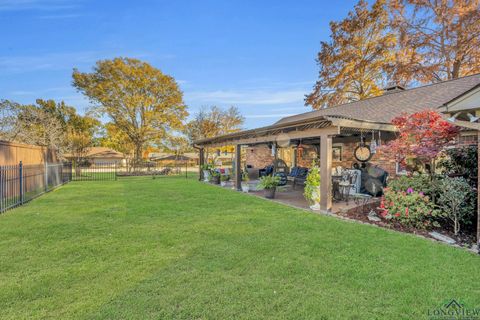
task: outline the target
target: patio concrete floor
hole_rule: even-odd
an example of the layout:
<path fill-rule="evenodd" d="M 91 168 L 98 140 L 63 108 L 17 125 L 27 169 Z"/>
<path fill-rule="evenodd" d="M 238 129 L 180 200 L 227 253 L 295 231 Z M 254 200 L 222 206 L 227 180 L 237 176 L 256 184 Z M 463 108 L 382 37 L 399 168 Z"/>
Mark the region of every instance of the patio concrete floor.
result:
<path fill-rule="evenodd" d="M 277 191 L 273 200 L 274 201 L 299 208 L 311 210 L 309 204 L 305 199 L 303 195 L 303 186 L 296 186 L 294 190 L 290 182 L 286 186 L 282 187 L 280 191 Z M 346 201 L 333 201 L 331 213 L 337 214 L 355 209 L 361 210 L 362 204 L 356 204 L 354 200 L 350 198 L 347 205 Z M 257 181 L 250 181 L 250 189 L 249 193 L 258 196 L 263 197 L 265 191 L 261 190 L 256 190 Z M 223 188 L 234 189 L 234 185 L 233 182 L 230 182 Z M 365 205 L 369 203 L 367 202 Z"/>

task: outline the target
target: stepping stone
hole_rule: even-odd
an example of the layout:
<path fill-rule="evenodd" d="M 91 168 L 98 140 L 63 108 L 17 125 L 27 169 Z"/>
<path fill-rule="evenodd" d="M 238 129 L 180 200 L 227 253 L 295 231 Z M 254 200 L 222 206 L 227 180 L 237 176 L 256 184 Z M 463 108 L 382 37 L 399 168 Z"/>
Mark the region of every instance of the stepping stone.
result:
<path fill-rule="evenodd" d="M 437 232 L 429 232 L 429 235 L 438 240 L 449 244 L 455 244 L 456 242 L 455 240 L 447 236 L 441 234 Z"/>
<path fill-rule="evenodd" d="M 368 217 L 368 218 L 370 221 L 379 222 L 381 221 L 381 218 L 378 217 L 376 213 L 373 210 L 369 212 Z"/>

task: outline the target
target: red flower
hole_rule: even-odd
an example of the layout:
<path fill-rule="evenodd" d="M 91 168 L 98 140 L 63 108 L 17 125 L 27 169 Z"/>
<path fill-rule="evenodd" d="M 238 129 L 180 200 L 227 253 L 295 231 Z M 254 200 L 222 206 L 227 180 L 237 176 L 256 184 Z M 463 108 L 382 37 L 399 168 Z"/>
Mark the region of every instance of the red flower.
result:
<path fill-rule="evenodd" d="M 406 217 L 410 216 L 409 215 L 409 209 L 410 208 L 406 207 L 405 212 Z"/>
<path fill-rule="evenodd" d="M 399 217 L 400 215 L 401 214 L 397 212 L 395 215 L 395 217 Z"/>

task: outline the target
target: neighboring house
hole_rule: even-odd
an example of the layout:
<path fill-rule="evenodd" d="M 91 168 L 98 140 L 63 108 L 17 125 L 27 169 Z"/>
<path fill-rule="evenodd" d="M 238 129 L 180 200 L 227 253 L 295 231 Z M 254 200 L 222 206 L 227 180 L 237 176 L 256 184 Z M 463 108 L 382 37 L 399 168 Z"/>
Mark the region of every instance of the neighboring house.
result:
<path fill-rule="evenodd" d="M 480 114 L 480 74 L 406 90 L 398 86 L 386 88 L 383 95 L 345 104 L 286 117 L 269 126 L 237 132 L 231 134 L 195 141 L 194 146 L 200 149 L 200 164 L 205 161 L 203 156 L 205 148 L 212 149 L 227 145 L 233 145 L 237 147 L 236 173 L 240 173 L 242 146 L 246 149 L 246 163 L 249 167 L 260 168 L 272 163 L 275 158 L 283 159 L 290 166 L 309 166 L 315 157 L 319 160 L 321 174 L 321 209 L 331 210 L 332 170 L 337 166 L 350 167 L 355 163 L 368 163 L 382 168 L 394 176 L 402 171 L 393 159 L 372 147 L 395 138 L 396 127 L 391 124 L 392 119 L 405 113 L 409 114 L 430 109 L 443 113 L 446 119 L 463 128 L 457 142 L 459 144 L 477 144 L 477 136 L 480 125 L 477 118 Z M 236 189 L 241 190 L 239 177 L 236 177 Z"/>
<path fill-rule="evenodd" d="M 199 165 L 200 160 L 198 152 L 187 152 L 182 154 L 177 157 L 172 153 L 160 152 L 153 152 L 148 155 L 149 160 L 157 162 L 163 161 L 162 162 L 170 161 L 174 162 L 175 160 L 180 161 L 186 161 L 193 162 L 197 165 Z M 219 152 L 215 151 L 210 153 L 209 157 L 209 161 L 215 161 L 222 164 L 231 164 L 234 157 L 234 153 L 224 152 Z"/>
<path fill-rule="evenodd" d="M 89 162 L 94 165 L 107 164 L 111 164 L 115 163 L 122 166 L 126 165 L 126 161 L 125 156 L 121 153 L 117 151 L 110 148 L 102 147 L 90 147 L 84 157 Z M 75 156 L 66 153 L 65 158 L 71 161 L 75 161 Z"/>

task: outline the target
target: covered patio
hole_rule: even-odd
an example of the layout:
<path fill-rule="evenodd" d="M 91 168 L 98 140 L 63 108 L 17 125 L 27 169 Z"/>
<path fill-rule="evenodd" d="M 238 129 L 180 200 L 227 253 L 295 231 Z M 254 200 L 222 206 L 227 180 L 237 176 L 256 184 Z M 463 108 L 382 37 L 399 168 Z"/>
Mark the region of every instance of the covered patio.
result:
<path fill-rule="evenodd" d="M 350 169 L 355 162 L 359 167 L 363 164 L 365 173 L 367 165 L 378 167 L 375 161 L 382 158 L 378 155 L 370 155 L 360 160 L 351 153 L 345 154 L 334 162 L 334 145 L 352 146 L 357 152 L 357 147 L 371 149 L 365 141 L 374 141 L 379 144 L 393 138 L 396 128 L 390 124 L 374 123 L 353 120 L 332 116 L 320 116 L 320 117 L 278 122 L 271 126 L 231 134 L 210 139 L 200 140 L 195 143 L 200 153 L 200 165 L 205 164 L 204 153 L 205 148 L 215 149 L 227 145 L 234 145 L 236 150 L 233 168 L 233 188 L 241 192 L 241 174 L 244 169 L 248 170 L 253 188 L 252 193 L 259 194 L 255 189 L 255 185 L 263 165 L 253 165 L 246 163 L 249 153 L 255 154 L 263 149 L 271 153 L 265 164 L 276 163 L 278 159 L 286 160 L 281 150 L 291 150 L 286 168 L 274 165 L 272 174 L 282 171 L 288 176 L 291 169 L 301 166 L 308 167 L 311 163 L 306 163 L 306 159 L 315 161 L 320 168 L 321 181 L 320 186 L 321 197 L 320 204 L 321 212 L 336 213 L 365 205 L 369 201 L 363 199 L 355 201 L 354 197 L 339 199 L 335 185 L 336 172 L 337 168 Z M 303 195 L 303 181 L 295 183 L 293 178 L 281 191 L 276 193 L 276 201 L 302 208 L 310 208 Z M 309 147 L 315 153 L 311 158 L 304 156 L 301 151 Z M 200 169 L 200 179 L 203 179 L 203 173 Z M 390 168 L 395 166 L 394 162 L 390 164 Z"/>

